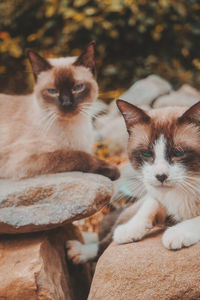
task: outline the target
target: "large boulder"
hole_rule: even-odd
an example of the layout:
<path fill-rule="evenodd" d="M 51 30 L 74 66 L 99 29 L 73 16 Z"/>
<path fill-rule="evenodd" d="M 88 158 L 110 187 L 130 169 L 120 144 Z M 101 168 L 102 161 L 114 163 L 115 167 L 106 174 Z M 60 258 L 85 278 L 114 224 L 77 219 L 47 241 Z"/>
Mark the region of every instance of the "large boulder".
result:
<path fill-rule="evenodd" d="M 72 238 L 81 239 L 77 230 L 73 225 L 69 224 L 64 227 L 40 233 L 23 234 L 17 235 L 1 236 L 0 247 L 0 299 L 19 300 L 80 300 L 87 299 L 90 284 L 91 280 L 88 267 L 87 265 L 82 265 L 76 266 L 66 260 L 65 245 L 66 240 Z"/>
<path fill-rule="evenodd" d="M 120 245 L 111 244 L 100 258 L 97 265 L 88 300 L 120 300 L 124 299 L 129 300 L 156 300 L 160 299 L 165 300 L 177 299 L 184 300 L 189 300 L 200 299 L 200 262 L 199 258 L 200 248 L 200 243 L 188 248 L 177 251 L 171 251 L 166 249 L 162 244 L 160 234 L 154 234 L 136 243 Z"/>
<path fill-rule="evenodd" d="M 112 195 L 113 187 L 111 180 L 103 176 L 94 174 L 89 174 L 78 172 L 64 173 L 40 176 L 19 181 L 11 180 L 0 180 L 0 233 L 21 233 L 45 230 L 54 228 L 91 215 L 108 203 Z"/>

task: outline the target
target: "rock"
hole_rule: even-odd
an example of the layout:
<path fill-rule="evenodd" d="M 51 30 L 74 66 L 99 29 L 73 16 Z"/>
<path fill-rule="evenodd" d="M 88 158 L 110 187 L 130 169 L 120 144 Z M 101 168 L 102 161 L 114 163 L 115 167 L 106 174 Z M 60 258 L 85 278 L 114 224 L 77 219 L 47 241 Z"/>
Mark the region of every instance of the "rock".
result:
<path fill-rule="evenodd" d="M 0 180 L 0 233 L 20 233 L 45 230 L 57 227 L 75 220 L 86 217 L 91 215 L 108 203 L 112 195 L 113 187 L 112 182 L 107 178 L 100 175 L 77 172 L 63 173 L 49 175 L 45 175 L 19 181 L 9 180 Z"/>
<path fill-rule="evenodd" d="M 167 81 L 156 75 L 151 75 L 146 78 L 138 81 L 131 86 L 125 93 L 120 96 L 120 99 L 124 100 L 138 106 L 142 105 L 149 106 L 150 106 L 153 101 L 154 100 L 160 96 L 163 95 L 167 94 L 172 91 L 172 87 L 171 86 Z"/>
<path fill-rule="evenodd" d="M 123 299 L 130 300 L 150 300 L 156 300 L 160 299 L 165 300 L 177 299 L 184 300 L 189 300 L 200 299 L 200 290 L 199 286 L 200 278 L 200 263 L 199 259 L 200 243 L 188 248 L 177 251 L 171 251 L 165 248 L 161 242 L 161 235 L 153 234 L 140 242 L 120 245 L 111 244 L 100 258 L 98 262 L 89 295 L 88 300 L 119 300 Z"/>
<path fill-rule="evenodd" d="M 110 113 L 106 114 L 105 114 L 97 117 L 94 122 L 94 126 L 97 133 L 98 134 L 99 134 L 99 130 L 100 131 L 108 124 L 120 116 L 120 115 L 119 113 L 117 117 L 113 117 Z"/>
<path fill-rule="evenodd" d="M 107 110 L 104 110 L 104 114 L 98 115 L 96 119 L 95 117 L 94 124 L 94 126 L 97 131 L 102 129 L 111 122 L 116 119 L 120 116 L 121 116 L 121 114 L 116 104 L 116 101 L 114 100 L 108 105 L 107 106 Z"/>
<path fill-rule="evenodd" d="M 0 299 L 19 300 L 78 300 L 87 299 L 89 289 L 90 279 L 89 270 L 87 265 L 78 266 L 73 266 L 71 263 L 66 261 L 64 244 L 65 245 L 66 238 L 78 238 L 78 234 L 73 225 L 68 224 L 65 229 L 61 228 L 44 233 L 37 233 L 17 235 L 2 236 L 0 243 L 0 293 Z"/>
<path fill-rule="evenodd" d="M 108 107 L 108 113 L 111 115 L 109 116 L 113 116 L 113 118 L 118 116 L 121 115 L 116 103 L 116 102 L 115 100 L 111 102 Z"/>
<path fill-rule="evenodd" d="M 196 96 L 200 96 L 198 90 L 191 86 L 187 84 L 185 84 L 181 86 L 178 90 L 178 91 L 189 95 Z"/>
<path fill-rule="evenodd" d="M 155 108 L 159 108 L 169 106 L 191 106 L 200 101 L 200 96 L 198 95 L 194 95 L 187 93 L 185 93 L 178 91 L 174 92 L 173 92 L 168 95 L 167 95 L 160 97 L 154 102 L 153 107 Z"/>
<path fill-rule="evenodd" d="M 115 118 L 104 124 L 106 125 L 102 128 L 102 129 L 98 131 L 98 140 L 102 140 L 107 144 L 109 151 L 110 155 L 118 155 L 123 152 L 126 152 L 127 148 L 128 139 L 128 135 L 124 120 L 121 116 L 119 116 Z"/>
<path fill-rule="evenodd" d="M 91 114 L 92 117 L 97 117 L 102 114 L 104 114 L 108 112 L 108 105 L 101 100 L 99 98 L 96 102 L 95 100 L 95 104 L 94 102 L 89 110 L 85 110 L 90 114 Z"/>

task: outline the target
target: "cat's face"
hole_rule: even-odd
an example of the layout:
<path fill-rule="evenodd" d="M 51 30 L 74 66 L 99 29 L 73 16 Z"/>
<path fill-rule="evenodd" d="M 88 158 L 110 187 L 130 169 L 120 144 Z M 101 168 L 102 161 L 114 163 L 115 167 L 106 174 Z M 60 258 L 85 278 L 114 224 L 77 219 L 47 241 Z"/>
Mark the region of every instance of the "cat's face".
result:
<path fill-rule="evenodd" d="M 59 117 L 62 118 L 74 116 L 81 112 L 86 114 L 88 109 L 93 101 L 96 100 L 98 92 L 98 86 L 95 78 L 94 49 L 94 43 L 90 43 L 79 57 L 71 57 L 46 60 L 31 50 L 28 52 L 28 56 L 31 63 L 35 79 L 36 80 L 34 92 L 41 107 L 49 111 L 56 112 Z"/>
<path fill-rule="evenodd" d="M 178 188 L 184 190 L 198 191 L 200 182 L 200 102 L 195 105 L 191 108 L 187 110 L 181 107 L 171 107 L 152 110 L 147 113 L 140 109 L 122 100 L 118 100 L 117 104 L 125 120 L 129 135 L 128 154 L 133 167 L 144 184 L 147 190 L 158 189 L 164 191 L 168 191 L 173 188 Z"/>

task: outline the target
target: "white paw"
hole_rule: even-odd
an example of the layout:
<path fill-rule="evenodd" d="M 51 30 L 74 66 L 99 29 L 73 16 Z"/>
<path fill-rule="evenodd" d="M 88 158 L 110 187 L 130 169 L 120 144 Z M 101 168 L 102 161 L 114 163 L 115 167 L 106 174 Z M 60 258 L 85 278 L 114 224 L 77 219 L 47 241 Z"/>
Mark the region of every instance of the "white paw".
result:
<path fill-rule="evenodd" d="M 141 222 L 142 221 L 135 220 L 134 222 L 128 223 L 130 222 L 117 226 L 115 230 L 114 229 L 113 239 L 115 243 L 120 244 L 132 242 L 136 241 L 141 240 L 144 236 L 149 230 L 150 229 L 145 226 L 145 222 Z"/>
<path fill-rule="evenodd" d="M 83 263 L 84 261 L 84 257 L 82 253 L 82 250 L 83 244 L 76 240 L 70 240 L 66 242 L 66 248 L 68 249 L 67 252 L 68 258 L 72 260 L 75 264 Z"/>
<path fill-rule="evenodd" d="M 72 260 L 74 264 L 77 264 L 84 263 L 91 259 L 95 258 L 98 252 L 98 244 L 94 243 L 95 244 L 83 244 L 76 240 L 70 240 L 66 242 L 66 245 L 68 258 Z"/>
<path fill-rule="evenodd" d="M 198 242 L 199 239 L 198 238 L 193 232 L 189 231 L 187 231 L 183 226 L 183 228 L 178 224 L 167 229 L 163 235 L 162 238 L 163 245 L 168 249 L 174 250 L 176 249 L 180 249 L 184 247 L 188 247 Z"/>

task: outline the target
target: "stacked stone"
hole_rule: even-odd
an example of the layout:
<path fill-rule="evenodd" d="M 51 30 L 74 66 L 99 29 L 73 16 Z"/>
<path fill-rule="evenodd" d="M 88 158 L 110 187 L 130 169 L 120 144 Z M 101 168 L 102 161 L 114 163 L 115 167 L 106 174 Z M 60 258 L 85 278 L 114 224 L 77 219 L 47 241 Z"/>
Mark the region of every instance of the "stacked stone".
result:
<path fill-rule="evenodd" d="M 40 176 L 33 178 L 19 181 L 11 180 L 0 180 L 0 231 L 1 235 L 0 246 L 0 299 L 19 300 L 33 300 L 37 299 L 44 300 L 77 300 L 87 299 L 89 289 L 91 281 L 89 265 L 87 264 L 77 266 L 68 261 L 66 256 L 65 245 L 67 240 L 76 239 L 82 241 L 82 237 L 76 226 L 71 225 L 73 221 L 89 216 L 93 214 L 109 202 L 112 194 L 112 182 L 107 178 L 99 175 L 74 172 Z"/>

